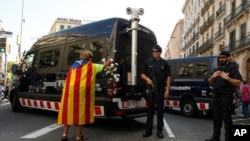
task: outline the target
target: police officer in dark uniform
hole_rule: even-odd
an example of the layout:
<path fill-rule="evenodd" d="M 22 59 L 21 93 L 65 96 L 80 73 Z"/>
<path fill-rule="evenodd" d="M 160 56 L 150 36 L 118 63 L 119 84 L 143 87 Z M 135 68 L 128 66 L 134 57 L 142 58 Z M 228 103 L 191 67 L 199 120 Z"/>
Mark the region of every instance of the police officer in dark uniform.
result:
<path fill-rule="evenodd" d="M 204 140 L 207 141 L 220 141 L 220 137 L 222 125 L 222 121 L 224 121 L 225 135 L 225 141 L 229 141 L 230 134 L 229 129 L 232 124 L 231 108 L 233 103 L 233 96 L 235 87 L 240 87 L 242 79 L 240 72 L 239 72 L 236 64 L 230 61 L 230 53 L 227 51 L 222 51 L 219 55 L 218 57 L 220 65 L 213 71 L 211 76 L 208 80 L 209 84 L 214 87 L 213 88 L 213 108 L 212 106 L 213 114 L 213 134 L 212 138 Z"/>
<path fill-rule="evenodd" d="M 152 131 L 154 112 L 156 107 L 157 113 L 157 135 L 160 139 L 164 137 L 162 131 L 164 123 L 163 124 L 164 103 L 164 98 L 167 98 L 169 94 L 170 84 L 170 71 L 168 63 L 164 59 L 160 57 L 160 56 L 162 52 L 161 46 L 157 45 L 152 48 L 153 57 L 146 60 L 141 73 L 141 78 L 146 82 L 147 86 L 151 87 L 153 89 L 147 95 L 148 104 L 148 108 L 146 126 L 146 130 L 143 134 L 143 137 L 147 137 L 151 135 L 152 135 Z"/>

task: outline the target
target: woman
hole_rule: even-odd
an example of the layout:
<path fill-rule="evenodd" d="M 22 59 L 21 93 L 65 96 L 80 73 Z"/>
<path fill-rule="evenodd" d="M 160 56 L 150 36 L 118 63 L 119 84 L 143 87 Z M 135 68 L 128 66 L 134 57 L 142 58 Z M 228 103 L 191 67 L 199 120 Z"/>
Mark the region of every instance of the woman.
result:
<path fill-rule="evenodd" d="M 77 132 L 76 141 L 86 140 L 86 136 L 82 136 L 82 131 L 83 125 L 93 123 L 94 121 L 94 102 L 95 94 L 94 96 L 95 88 L 95 80 L 96 74 L 100 72 L 110 64 L 112 60 L 108 60 L 105 64 L 96 64 L 92 63 L 93 52 L 87 50 L 80 52 L 80 60 L 75 61 L 69 70 L 67 74 L 66 80 L 64 86 L 59 110 L 57 124 L 64 124 L 64 129 L 61 141 L 67 141 L 68 131 L 71 125 L 77 126 Z"/>
<path fill-rule="evenodd" d="M 244 118 L 248 118 L 249 116 L 249 108 L 248 108 L 250 97 L 250 85 L 246 82 L 248 81 L 243 81 L 243 84 L 241 88 L 242 97 L 241 95 L 242 106 L 242 110 L 244 117 Z"/>

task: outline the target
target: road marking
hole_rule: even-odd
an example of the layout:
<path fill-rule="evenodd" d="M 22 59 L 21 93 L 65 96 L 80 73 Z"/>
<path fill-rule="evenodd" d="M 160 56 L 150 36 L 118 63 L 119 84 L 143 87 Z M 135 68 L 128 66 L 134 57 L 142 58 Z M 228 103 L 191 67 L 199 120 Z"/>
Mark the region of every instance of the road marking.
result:
<path fill-rule="evenodd" d="M 165 119 L 163 119 L 164 124 L 164 128 L 165 128 L 170 138 L 175 138 L 175 136 L 171 130 Z"/>
<path fill-rule="evenodd" d="M 11 104 L 8 102 L 3 102 L 5 103 L 0 103 L 0 106 L 3 106 Z"/>
<path fill-rule="evenodd" d="M 41 129 L 35 131 L 31 133 L 21 137 L 22 138 L 36 138 L 40 136 L 44 135 L 48 133 L 61 127 L 63 126 L 61 125 L 54 124 L 50 125 Z"/>

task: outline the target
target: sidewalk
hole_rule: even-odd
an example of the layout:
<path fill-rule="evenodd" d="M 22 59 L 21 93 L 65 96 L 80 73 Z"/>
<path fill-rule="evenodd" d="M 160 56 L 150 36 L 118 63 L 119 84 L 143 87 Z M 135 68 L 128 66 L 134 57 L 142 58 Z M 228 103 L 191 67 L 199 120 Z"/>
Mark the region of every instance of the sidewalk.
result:
<path fill-rule="evenodd" d="M 238 106 L 235 110 L 236 114 L 242 114 L 242 106 L 241 101 Z"/>
<path fill-rule="evenodd" d="M 235 109 L 236 115 L 240 115 L 240 116 L 244 117 L 242 110 L 242 104 L 240 103 L 239 102 L 239 106 Z M 250 111 L 250 103 L 249 105 L 249 113 Z"/>
<path fill-rule="evenodd" d="M 4 100 L 0 100 L 0 104 L 4 103 L 9 102 L 8 99 L 2 99 Z"/>

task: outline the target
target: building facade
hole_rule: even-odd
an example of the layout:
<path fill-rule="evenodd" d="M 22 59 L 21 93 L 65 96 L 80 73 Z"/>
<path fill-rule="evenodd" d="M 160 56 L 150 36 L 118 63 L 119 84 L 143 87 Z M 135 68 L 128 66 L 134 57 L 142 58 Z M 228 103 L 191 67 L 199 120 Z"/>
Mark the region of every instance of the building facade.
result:
<path fill-rule="evenodd" d="M 0 74 L 5 72 L 5 54 L 6 53 L 0 52 Z M 4 29 L 2 25 L 2 21 L 0 18 L 0 31 L 4 31 Z M 7 38 L 4 36 L 0 35 L 0 38 Z"/>
<path fill-rule="evenodd" d="M 85 20 L 81 20 L 69 18 L 57 18 L 53 25 L 52 26 L 49 32 L 50 33 L 56 32 L 62 30 L 76 26 L 83 24 L 85 24 L 90 22 L 92 21 Z"/>
<path fill-rule="evenodd" d="M 168 59 L 183 58 L 183 52 L 182 50 L 184 46 L 184 19 L 180 19 L 176 24 L 172 33 L 169 41 L 165 50 L 164 54 L 164 58 Z"/>
<path fill-rule="evenodd" d="M 183 49 L 184 57 L 213 55 L 218 55 L 220 51 L 225 50 L 230 51 L 232 59 L 236 60 L 239 65 L 239 69 L 244 79 L 250 81 L 250 16 L 250 0 L 202 0 L 204 1 L 196 0 L 186 0 L 183 6 L 182 11 L 184 14 L 184 38 L 185 46 Z"/>

